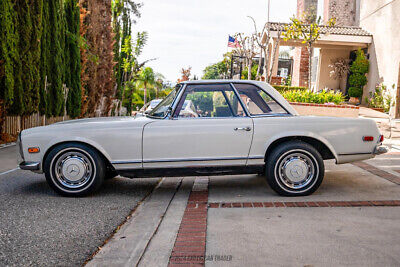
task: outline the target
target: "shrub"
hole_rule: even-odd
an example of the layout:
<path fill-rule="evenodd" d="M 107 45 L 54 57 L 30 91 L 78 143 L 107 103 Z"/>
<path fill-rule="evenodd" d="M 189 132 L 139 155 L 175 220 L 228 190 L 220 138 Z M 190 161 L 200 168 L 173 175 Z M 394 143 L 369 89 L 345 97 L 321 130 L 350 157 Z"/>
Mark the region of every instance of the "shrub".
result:
<path fill-rule="evenodd" d="M 375 88 L 375 92 L 370 92 L 370 97 L 365 99 L 369 107 L 374 108 L 383 108 L 385 112 L 389 112 L 392 102 L 392 98 L 389 91 L 388 91 L 386 86 L 382 84 L 380 84 Z"/>
<path fill-rule="evenodd" d="M 326 103 L 332 103 L 339 104 L 343 102 L 344 102 L 344 97 L 341 92 L 327 91 L 323 90 L 322 92 L 316 93 L 313 92 L 308 90 L 289 90 L 291 91 L 286 91 L 282 92 L 283 97 L 287 99 L 290 102 L 313 103 L 323 104 Z"/>
<path fill-rule="evenodd" d="M 272 85 L 276 90 L 282 94 L 282 92 L 295 90 L 299 90 L 303 91 L 308 89 L 309 88 L 305 87 L 289 86 L 285 85 Z"/>
<path fill-rule="evenodd" d="M 349 78 L 349 82 L 350 86 L 349 91 L 348 93 L 350 97 L 362 97 L 364 84 L 365 85 L 367 83 L 367 79 L 365 75 L 369 70 L 369 62 L 366 58 L 363 51 L 360 48 L 356 53 L 356 58 L 355 60 L 350 67 L 351 74 Z"/>
<path fill-rule="evenodd" d="M 363 92 L 363 89 L 359 87 L 350 87 L 348 91 L 348 95 L 351 97 L 357 97 L 357 98 L 362 96 Z"/>
<path fill-rule="evenodd" d="M 364 53 L 361 49 L 358 49 L 356 53 L 356 57 L 355 61 L 352 64 L 350 68 L 350 71 L 353 73 L 364 73 L 362 74 L 368 73 L 369 69 L 369 62 Z"/>
<path fill-rule="evenodd" d="M 362 88 L 367 82 L 367 79 L 365 75 L 360 73 L 353 73 L 349 78 L 349 84 L 353 87 L 358 87 Z"/>

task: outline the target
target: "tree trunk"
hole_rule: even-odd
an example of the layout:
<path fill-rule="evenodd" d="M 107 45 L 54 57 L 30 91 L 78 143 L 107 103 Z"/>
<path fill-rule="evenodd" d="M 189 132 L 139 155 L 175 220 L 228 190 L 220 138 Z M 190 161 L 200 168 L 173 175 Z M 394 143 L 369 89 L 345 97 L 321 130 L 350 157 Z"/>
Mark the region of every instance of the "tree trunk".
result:
<path fill-rule="evenodd" d="M 278 47 L 279 42 L 279 38 L 277 42 L 275 42 L 272 52 L 273 50 L 271 60 L 272 62 L 269 74 L 269 79 L 266 81 L 271 82 L 272 74 L 273 74 L 273 70 L 275 66 L 276 59 Z"/>
<path fill-rule="evenodd" d="M 262 57 L 263 51 L 261 47 L 260 49 L 260 53 L 259 58 L 257 71 L 256 76 L 256 80 L 261 80 L 259 79 L 261 67 Z"/>
<path fill-rule="evenodd" d="M 308 46 L 309 54 L 309 64 L 308 68 L 309 66 L 308 77 L 308 87 L 310 91 L 311 89 L 311 73 L 312 67 L 311 69 L 312 65 L 311 66 L 312 62 L 312 45 L 313 44 L 309 43 L 309 48 Z"/>
<path fill-rule="evenodd" d="M 147 86 L 145 82 L 144 87 L 144 102 L 143 106 L 145 106 L 147 101 L 147 87 L 146 89 Z"/>
<path fill-rule="evenodd" d="M 2 131 L 5 119 L 6 112 L 5 105 L 3 105 L 3 100 L 0 99 L 0 141 L 2 136 L 1 133 L 4 131 Z"/>
<path fill-rule="evenodd" d="M 248 65 L 248 80 L 251 80 L 251 73 L 252 63 L 252 59 L 250 59 Z"/>
<path fill-rule="evenodd" d="M 263 48 L 265 59 L 264 57 L 263 71 L 265 78 L 265 82 L 269 81 L 268 80 L 268 72 L 267 65 L 268 59 L 269 53 L 268 55 L 269 51 L 268 52 L 267 47 L 265 47 Z"/>

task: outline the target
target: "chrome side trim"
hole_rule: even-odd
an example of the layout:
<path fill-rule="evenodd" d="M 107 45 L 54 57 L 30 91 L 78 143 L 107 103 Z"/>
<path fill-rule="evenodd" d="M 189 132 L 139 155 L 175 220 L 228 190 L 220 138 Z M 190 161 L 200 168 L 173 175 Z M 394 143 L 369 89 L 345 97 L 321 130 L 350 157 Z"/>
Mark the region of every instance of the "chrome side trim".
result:
<path fill-rule="evenodd" d="M 251 156 L 249 157 L 247 158 L 249 159 L 264 159 L 264 156 Z"/>
<path fill-rule="evenodd" d="M 179 162 L 200 161 L 211 161 L 232 160 L 237 160 L 258 159 L 264 159 L 264 156 L 252 156 L 250 157 L 231 157 L 211 158 L 199 158 L 179 159 L 171 159 L 151 160 L 144 160 L 143 163 L 154 163 L 173 162 Z M 122 160 L 120 161 L 112 161 L 111 164 L 135 164 L 142 163 L 142 161 L 128 161 Z"/>
<path fill-rule="evenodd" d="M 40 164 L 40 162 L 25 162 L 25 161 L 19 164 L 20 169 L 25 170 L 29 170 L 33 171 L 35 170 L 39 170 Z"/>
<path fill-rule="evenodd" d="M 120 160 L 118 161 L 112 161 L 111 164 L 132 164 L 141 163 L 143 162 L 139 160 L 135 161 Z"/>
<path fill-rule="evenodd" d="M 338 154 L 338 156 L 344 156 L 359 155 L 363 155 L 374 154 L 370 152 L 363 152 L 361 153 L 348 153 Z"/>
<path fill-rule="evenodd" d="M 143 163 L 150 163 L 167 162 L 178 162 L 197 161 L 211 161 L 230 160 L 245 160 L 249 158 L 247 157 L 223 157 L 219 158 L 198 158 L 180 159 L 170 159 L 152 160 L 144 160 Z"/>

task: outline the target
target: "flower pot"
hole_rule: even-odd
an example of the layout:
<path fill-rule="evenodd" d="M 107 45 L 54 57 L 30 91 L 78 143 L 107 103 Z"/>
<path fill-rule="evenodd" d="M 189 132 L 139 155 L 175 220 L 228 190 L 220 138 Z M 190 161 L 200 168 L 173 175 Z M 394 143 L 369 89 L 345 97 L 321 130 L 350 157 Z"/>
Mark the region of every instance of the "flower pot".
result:
<path fill-rule="evenodd" d="M 360 103 L 360 99 L 357 97 L 350 97 L 349 102 L 351 104 L 356 105 Z"/>

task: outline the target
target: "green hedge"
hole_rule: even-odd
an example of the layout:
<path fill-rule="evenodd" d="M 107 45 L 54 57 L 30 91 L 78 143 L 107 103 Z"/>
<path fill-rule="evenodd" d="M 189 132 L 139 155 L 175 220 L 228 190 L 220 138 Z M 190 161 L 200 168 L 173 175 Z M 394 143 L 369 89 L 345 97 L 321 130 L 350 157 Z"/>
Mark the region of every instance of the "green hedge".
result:
<path fill-rule="evenodd" d="M 297 90 L 304 91 L 308 89 L 307 87 L 292 86 L 280 85 L 272 85 L 276 90 L 282 94 L 284 92 L 288 91 Z"/>
<path fill-rule="evenodd" d="M 307 90 L 306 91 L 302 90 L 293 90 L 289 91 L 286 91 L 281 93 L 283 97 L 289 101 L 289 102 L 312 103 L 322 104 L 327 103 L 333 103 L 338 104 L 343 103 L 345 99 L 341 92 L 336 93 L 332 91 L 325 91 L 325 90 L 319 93 L 315 93 L 311 91 Z"/>

